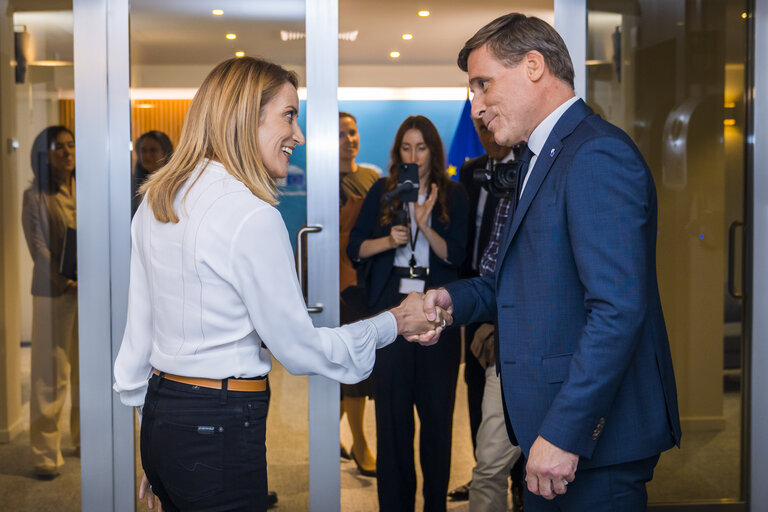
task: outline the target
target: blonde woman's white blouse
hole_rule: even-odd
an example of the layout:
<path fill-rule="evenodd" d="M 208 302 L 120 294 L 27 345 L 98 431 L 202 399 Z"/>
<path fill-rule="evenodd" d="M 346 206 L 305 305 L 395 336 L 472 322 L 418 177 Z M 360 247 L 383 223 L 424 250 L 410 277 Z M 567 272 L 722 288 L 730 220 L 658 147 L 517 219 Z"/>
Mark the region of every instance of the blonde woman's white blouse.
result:
<path fill-rule="evenodd" d="M 203 163 L 177 195 L 174 206 L 181 220 L 177 223 L 159 223 L 146 203 L 141 204 L 133 220 L 128 313 L 126 329 L 115 365 L 115 389 L 125 405 L 142 406 L 152 368 L 179 375 L 217 379 L 266 375 L 271 369 L 271 354 L 290 372 L 296 374 L 319 374 L 346 383 L 358 382 L 370 374 L 375 360 L 375 350 L 391 343 L 397 335 L 395 316 L 387 312 L 372 318 L 337 328 L 315 328 L 307 312 L 295 271 L 294 257 L 284 222 L 276 209 L 256 197 L 218 162 L 209 162 L 205 168 Z"/>

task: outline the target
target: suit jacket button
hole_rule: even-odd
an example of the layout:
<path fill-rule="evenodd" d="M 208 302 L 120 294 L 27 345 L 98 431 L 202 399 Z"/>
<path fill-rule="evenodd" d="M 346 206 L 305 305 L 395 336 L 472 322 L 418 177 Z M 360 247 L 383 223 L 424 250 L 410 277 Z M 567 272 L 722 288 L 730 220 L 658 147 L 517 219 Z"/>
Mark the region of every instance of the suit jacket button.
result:
<path fill-rule="evenodd" d="M 598 424 L 602 426 L 603 425 L 605 424 L 605 418 L 603 417 L 602 416 L 599 420 Z"/>
<path fill-rule="evenodd" d="M 591 439 L 594 441 L 596 441 L 599 435 L 597 432 L 593 432 Z"/>

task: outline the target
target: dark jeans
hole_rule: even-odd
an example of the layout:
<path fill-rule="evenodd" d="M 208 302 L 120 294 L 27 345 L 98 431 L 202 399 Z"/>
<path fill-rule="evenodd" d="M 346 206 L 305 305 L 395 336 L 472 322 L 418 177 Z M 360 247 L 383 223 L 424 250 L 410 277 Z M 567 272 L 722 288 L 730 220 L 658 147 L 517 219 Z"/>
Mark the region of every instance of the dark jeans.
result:
<path fill-rule="evenodd" d="M 265 511 L 267 507 L 267 479 L 265 438 L 268 392 L 236 392 L 204 388 L 175 382 L 152 375 L 144 404 L 140 441 L 142 465 L 154 493 L 160 498 L 164 511 Z"/>
<path fill-rule="evenodd" d="M 577 470 L 575 480 L 568 485 L 566 494 L 557 497 L 550 501 L 529 492 L 526 487 L 525 496 L 525 512 L 645 512 L 647 508 L 647 499 L 646 484 L 652 479 L 655 466 L 659 459 L 659 454 L 646 459 L 593 469 Z"/>

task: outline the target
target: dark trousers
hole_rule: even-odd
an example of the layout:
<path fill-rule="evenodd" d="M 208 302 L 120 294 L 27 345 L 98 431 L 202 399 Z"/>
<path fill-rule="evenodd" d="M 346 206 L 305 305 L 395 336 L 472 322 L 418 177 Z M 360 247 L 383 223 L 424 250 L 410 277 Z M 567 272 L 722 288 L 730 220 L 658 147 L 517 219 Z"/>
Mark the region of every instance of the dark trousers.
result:
<path fill-rule="evenodd" d="M 461 351 L 459 330 L 455 328 L 445 331 L 437 344 L 425 347 L 398 337 L 394 343 L 378 351 L 374 371 L 375 378 L 377 441 L 377 481 L 380 512 L 405 512 L 414 510 L 416 485 L 414 454 L 414 420 L 413 409 L 415 405 L 420 421 L 420 460 L 423 477 L 424 511 L 445 511 L 450 469 L 453 412 Z M 398 303 L 402 297 L 397 292 L 398 278 L 392 277 L 379 303 L 381 309 Z"/>
<path fill-rule="evenodd" d="M 236 392 L 203 388 L 175 382 L 153 375 L 150 380 L 143 411 L 140 442 L 142 465 L 154 493 L 160 498 L 164 511 L 260 511 L 267 510 L 267 482 L 265 438 L 268 392 Z"/>
<path fill-rule="evenodd" d="M 465 345 L 464 358 L 465 362 L 464 373 L 464 377 L 467 388 L 467 397 L 469 418 L 471 437 L 473 448 L 473 455 L 477 446 L 476 439 L 478 429 L 482 420 L 482 402 L 485 384 L 485 370 L 481 365 L 470 349 L 471 344 L 475 333 L 481 324 L 479 323 L 470 324 L 465 327 Z"/>
<path fill-rule="evenodd" d="M 647 459 L 593 469 L 577 470 L 574 482 L 568 485 L 566 494 L 557 497 L 551 501 L 525 491 L 525 512 L 645 512 L 647 508 L 647 498 L 646 485 L 652 478 L 655 467 L 660 457 L 656 455 Z"/>

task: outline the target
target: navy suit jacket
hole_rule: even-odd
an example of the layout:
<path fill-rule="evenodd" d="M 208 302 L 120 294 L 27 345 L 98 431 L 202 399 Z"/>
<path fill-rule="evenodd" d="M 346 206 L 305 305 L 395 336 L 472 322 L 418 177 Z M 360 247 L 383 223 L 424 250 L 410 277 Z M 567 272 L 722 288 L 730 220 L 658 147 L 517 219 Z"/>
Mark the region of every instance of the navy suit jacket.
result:
<path fill-rule="evenodd" d="M 427 285 L 440 286 L 458 279 L 458 267 L 463 263 L 466 254 L 468 207 L 467 195 L 462 185 L 455 182 L 449 182 L 448 203 L 450 223 L 446 224 L 440 221 L 441 210 L 440 201 L 436 202 L 432 212 L 431 221 L 431 228 L 446 240 L 448 257 L 442 261 L 430 248 L 430 274 Z M 361 264 L 358 257 L 360 246 L 365 240 L 388 236 L 391 230 L 391 225 L 382 226 L 380 222 L 381 214 L 381 200 L 387 178 L 382 178 L 374 184 L 366 196 L 354 227 L 351 232 L 347 252 L 350 259 L 356 264 Z M 368 307 L 373 306 L 382 293 L 393 268 L 395 248 L 373 256 L 368 283 Z"/>
<path fill-rule="evenodd" d="M 656 278 L 657 199 L 653 179 L 640 152 L 626 134 L 594 113 L 579 99 L 559 119 L 538 156 L 513 218 L 507 224 L 495 275 L 464 280 L 447 286 L 455 307 L 454 318 L 458 323 L 498 320 L 502 387 L 511 425 L 526 456 L 538 435 L 559 447 L 580 456 L 579 468 L 598 467 L 647 458 L 679 444 L 681 434 L 671 356 Z"/>

